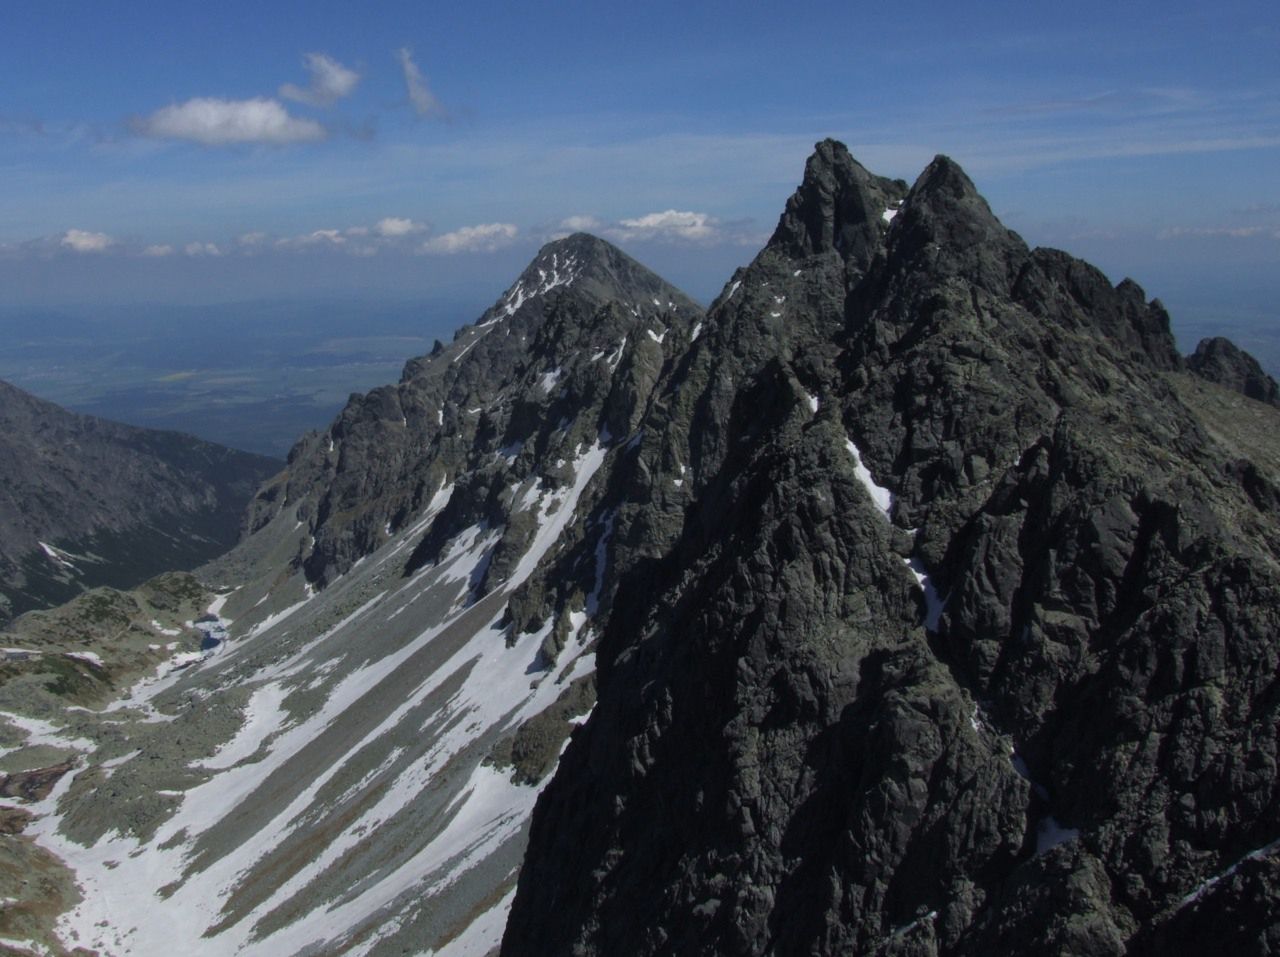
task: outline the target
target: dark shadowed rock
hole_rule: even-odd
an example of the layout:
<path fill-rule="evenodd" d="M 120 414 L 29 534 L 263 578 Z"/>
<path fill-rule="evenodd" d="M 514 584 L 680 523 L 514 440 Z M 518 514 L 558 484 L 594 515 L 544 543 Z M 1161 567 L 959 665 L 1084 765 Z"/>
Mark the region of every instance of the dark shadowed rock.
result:
<path fill-rule="evenodd" d="M 1202 338 L 1194 353 L 1187 357 L 1186 364 L 1191 371 L 1202 377 L 1253 399 L 1273 405 L 1280 405 L 1280 388 L 1274 380 L 1264 372 L 1255 358 L 1223 337 Z"/>
<path fill-rule="evenodd" d="M 1030 249 L 1001 225 L 956 163 L 939 156 L 904 196 L 829 141 L 820 144 L 769 245 L 710 308 L 702 335 L 659 383 L 635 453 L 616 480 L 636 507 L 616 515 L 614 608 L 599 639 L 598 701 L 535 810 L 526 862 L 504 941 L 503 954 L 933 954 L 1158 952 L 1209 931 L 1213 912 L 1231 913 L 1242 941 L 1272 931 L 1264 900 L 1280 827 L 1280 785 L 1276 772 L 1280 530 L 1269 478 L 1277 451 L 1223 415 L 1214 385 L 1190 387 L 1160 303 L 1062 252 Z M 678 512 L 660 509 L 679 480 Z M 1208 886 L 1230 896 L 1210 911 Z"/>

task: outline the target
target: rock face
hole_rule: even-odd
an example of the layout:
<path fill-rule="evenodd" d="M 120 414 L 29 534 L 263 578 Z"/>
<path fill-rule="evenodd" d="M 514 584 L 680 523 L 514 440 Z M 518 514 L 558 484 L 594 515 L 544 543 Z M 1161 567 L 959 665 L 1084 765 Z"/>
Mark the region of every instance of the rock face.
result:
<path fill-rule="evenodd" d="M 869 175 L 835 142 L 820 144 L 769 245 L 710 308 L 702 334 L 658 389 L 618 483 L 637 509 L 617 513 L 616 597 L 598 646 L 598 702 L 538 803 L 503 954 L 1163 953 L 1214 938 L 1225 919 L 1244 952 L 1265 953 L 1280 933 L 1274 913 L 1280 809 L 1277 775 L 1280 549 L 1274 457 L 1252 462 L 1207 394 L 1189 386 L 1162 307 L 1129 280 L 1113 287 L 1097 270 L 1058 251 L 1032 250 L 997 221 L 958 165 L 939 156 L 910 189 Z"/>
<path fill-rule="evenodd" d="M 259 484 L 279 468 L 278 462 L 174 433 L 136 428 L 70 412 L 0 381 L 0 622 L 29 609 L 52 606 L 96 585 L 130 587 L 166 570 L 195 568 L 236 544 L 244 508 Z"/>
<path fill-rule="evenodd" d="M 1270 405 L 1280 405 L 1280 388 L 1272 378 L 1263 371 L 1258 361 L 1222 336 L 1202 339 L 1193 354 L 1186 359 L 1187 367 L 1193 372 L 1213 382 Z"/>

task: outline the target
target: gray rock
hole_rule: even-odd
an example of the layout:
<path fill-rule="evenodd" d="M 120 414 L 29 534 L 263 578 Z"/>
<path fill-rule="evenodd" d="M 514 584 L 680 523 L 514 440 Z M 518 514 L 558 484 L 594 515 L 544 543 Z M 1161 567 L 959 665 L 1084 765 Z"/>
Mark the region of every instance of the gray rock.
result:
<path fill-rule="evenodd" d="M 1223 337 L 1212 337 L 1201 340 L 1193 354 L 1187 357 L 1186 364 L 1191 371 L 1213 382 L 1270 405 L 1280 405 L 1280 388 L 1272 378 L 1264 372 L 1256 359 Z"/>

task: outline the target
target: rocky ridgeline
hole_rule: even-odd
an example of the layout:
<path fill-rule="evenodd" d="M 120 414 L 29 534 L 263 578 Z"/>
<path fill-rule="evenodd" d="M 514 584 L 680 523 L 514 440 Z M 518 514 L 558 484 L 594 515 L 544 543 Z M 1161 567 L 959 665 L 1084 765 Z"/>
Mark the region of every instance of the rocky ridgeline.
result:
<path fill-rule="evenodd" d="M 615 610 L 599 640 L 597 705 L 539 802 L 503 953 L 1164 953 L 1215 940 L 1260 953 L 1280 934 L 1272 906 L 1280 875 L 1277 776 L 1278 550 L 1275 473 L 1234 446 L 1205 386 L 1190 388 L 1163 309 L 1130 280 L 1113 287 L 1097 270 L 1058 251 L 1032 250 L 998 222 L 957 164 L 938 157 L 910 189 L 868 174 L 838 143 L 820 144 L 770 243 L 709 310 L 701 337 L 659 392 L 626 485 L 652 497 L 679 481 L 688 492 L 682 510 L 664 521 L 639 516 L 641 561 L 621 558 Z M 1202 345 L 1190 369 L 1261 399 L 1254 368 L 1232 348 Z"/>
<path fill-rule="evenodd" d="M 0 381 L 0 623 L 29 609 L 51 607 L 95 586 L 131 587 L 150 577 L 169 570 L 193 568 L 227 551 L 241 535 L 244 509 L 259 484 L 279 469 L 279 462 L 175 433 L 137 428 L 70 412 Z"/>

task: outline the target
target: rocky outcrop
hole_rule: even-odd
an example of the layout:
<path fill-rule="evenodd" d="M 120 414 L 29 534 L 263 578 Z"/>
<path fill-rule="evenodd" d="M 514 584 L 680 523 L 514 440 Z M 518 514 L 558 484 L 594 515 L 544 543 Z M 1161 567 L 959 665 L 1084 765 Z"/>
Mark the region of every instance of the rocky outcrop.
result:
<path fill-rule="evenodd" d="M 820 144 L 769 245 L 710 308 L 702 335 L 659 388 L 635 457 L 618 480 L 631 501 L 657 503 L 679 481 L 678 508 L 618 515 L 615 608 L 598 642 L 598 701 L 538 805 L 503 954 L 816 953 L 1151 953 L 1210 935 L 1224 908 L 1250 928 L 1241 939 L 1272 933 L 1264 901 L 1280 825 L 1276 756 L 1280 528 L 1265 474 L 1206 403 L 1189 404 L 1166 312 L 1129 280 L 1113 287 L 1098 271 L 1058 251 L 1032 250 L 999 224 L 961 169 L 939 156 L 903 197 L 830 142 Z M 1230 877 L 1229 905 L 1208 903 Z"/>
<path fill-rule="evenodd" d="M 1200 340 L 1194 353 L 1187 357 L 1186 365 L 1195 374 L 1251 398 L 1275 406 L 1280 406 L 1280 388 L 1272 378 L 1264 372 L 1256 359 L 1224 337 L 1212 337 Z"/>
<path fill-rule="evenodd" d="M 232 547 L 240 536 L 243 511 L 258 485 L 278 469 L 278 462 L 175 433 L 141 429 L 67 411 L 5 383 L 0 383 L 0 621 L 29 609 L 52 606 L 94 586 L 130 587 L 166 570 L 194 568 Z"/>

